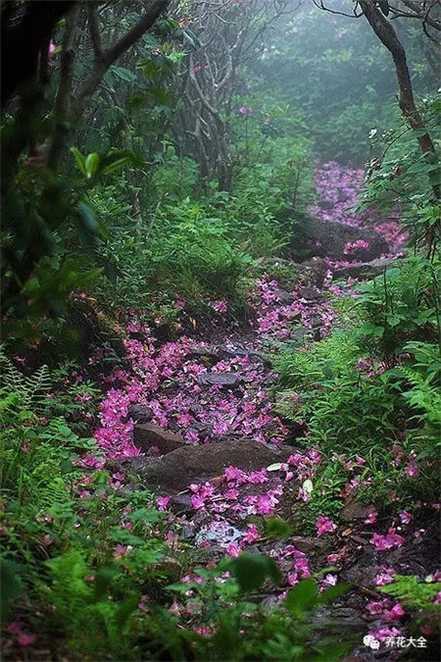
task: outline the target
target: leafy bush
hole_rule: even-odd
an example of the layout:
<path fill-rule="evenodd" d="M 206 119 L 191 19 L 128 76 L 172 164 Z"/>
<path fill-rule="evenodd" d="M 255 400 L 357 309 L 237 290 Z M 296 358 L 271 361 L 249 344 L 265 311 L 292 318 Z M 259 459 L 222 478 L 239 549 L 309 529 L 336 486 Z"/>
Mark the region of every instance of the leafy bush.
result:
<path fill-rule="evenodd" d="M 296 348 L 288 345 L 274 356 L 273 363 L 279 374 L 279 386 L 276 390 L 276 408 L 287 420 L 307 427 L 306 442 L 316 444 L 329 454 L 337 449 L 351 457 L 360 452 L 366 459 L 370 481 L 359 488 L 358 499 L 378 503 L 387 498 L 393 486 L 400 498 L 435 498 L 439 483 L 439 466 L 438 461 L 441 401 L 439 395 L 441 380 L 439 334 L 438 265 L 417 256 L 408 260 L 362 287 L 363 294 L 355 300 L 355 311 L 340 303 L 346 328 L 336 329 L 329 337 L 306 348 Z M 345 475 L 335 463 L 319 469 L 311 501 L 305 510 L 305 518 L 311 518 L 321 512 L 334 516 L 342 506 L 341 490 Z M 412 481 L 396 463 L 392 452 L 402 446 L 402 452 L 419 465 L 420 479 Z"/>
<path fill-rule="evenodd" d="M 298 389 L 299 391 L 319 385 L 321 381 L 349 374 L 354 367 L 360 352 L 354 334 L 336 330 L 332 335 L 301 350 L 292 349 L 288 346 L 273 357 L 273 364 L 279 375 L 282 385 Z"/>
<path fill-rule="evenodd" d="M 441 230 L 439 221 L 441 212 L 439 202 L 433 194 L 433 187 L 440 186 L 441 174 L 436 154 L 433 159 L 425 157 L 421 153 L 413 132 L 402 117 L 398 116 L 390 129 L 383 133 L 375 130 L 371 132 L 373 148 L 377 151 L 381 150 L 382 158 L 373 160 L 369 171 L 361 206 L 367 208 L 374 206 L 387 213 L 390 209 L 399 206 L 401 221 L 409 233 L 412 243 L 423 246 L 431 241 L 435 250 L 439 243 Z M 441 97 L 438 89 L 438 94 L 428 94 L 421 99 L 420 106 L 427 127 L 438 151 L 441 137 L 440 133 L 439 116 L 441 105 Z"/>
<path fill-rule="evenodd" d="M 180 206 L 166 209 L 157 222 L 157 229 L 161 234 L 153 237 L 152 257 L 155 279 L 175 288 L 175 291 L 190 295 L 193 300 L 198 294 L 211 293 L 218 296 L 223 294 L 232 298 L 237 295 L 237 287 L 240 276 L 244 274 L 246 268 L 251 262 L 247 256 L 239 251 L 228 237 L 227 229 L 218 218 L 209 216 L 203 206 L 186 199 Z"/>
<path fill-rule="evenodd" d="M 151 175 L 151 184 L 158 204 L 170 204 L 170 202 L 174 202 L 178 204 L 187 197 L 191 197 L 197 188 L 199 172 L 197 164 L 192 159 L 185 157 L 179 158 L 171 145 L 167 145 L 167 147 L 161 162 L 155 167 Z"/>
<path fill-rule="evenodd" d="M 293 113 L 292 123 L 286 121 L 284 114 L 289 109 L 266 102 L 264 109 L 236 121 L 238 136 L 236 147 L 236 170 L 232 191 L 225 209 L 226 219 L 237 238 L 254 257 L 263 257 L 283 254 L 291 243 L 294 224 L 301 217 L 312 198 L 312 172 L 308 140 L 298 135 L 299 118 Z"/>
<path fill-rule="evenodd" d="M 393 583 L 386 586 L 381 587 L 382 592 L 399 600 L 406 606 L 411 609 L 424 610 L 430 610 L 433 612 L 441 612 L 441 606 L 433 602 L 441 590 L 441 582 L 436 582 L 426 583 L 413 576 L 407 576 L 395 575 Z"/>
<path fill-rule="evenodd" d="M 171 301 L 178 295 L 195 304 L 208 298 L 226 297 L 233 300 L 241 299 L 240 280 L 252 262 L 250 257 L 240 251 L 228 234 L 228 230 L 219 217 L 210 216 L 210 209 L 186 197 L 181 203 L 159 209 L 151 227 L 142 226 L 137 233 L 126 231 L 117 235 L 103 250 L 103 254 L 116 265 L 117 274 L 114 279 L 112 295 L 119 301 L 134 307 L 142 307 L 154 299 L 158 290 L 170 293 Z"/>
<path fill-rule="evenodd" d="M 359 329 L 360 338 L 371 351 L 376 351 L 388 361 L 393 363 L 394 356 L 403 351 L 404 342 L 411 340 L 424 341 L 438 341 L 441 336 L 440 318 L 441 302 L 439 284 L 441 276 L 441 262 L 434 263 L 420 256 L 407 259 L 361 287 L 362 295 L 358 302 L 364 312 L 366 321 Z"/>

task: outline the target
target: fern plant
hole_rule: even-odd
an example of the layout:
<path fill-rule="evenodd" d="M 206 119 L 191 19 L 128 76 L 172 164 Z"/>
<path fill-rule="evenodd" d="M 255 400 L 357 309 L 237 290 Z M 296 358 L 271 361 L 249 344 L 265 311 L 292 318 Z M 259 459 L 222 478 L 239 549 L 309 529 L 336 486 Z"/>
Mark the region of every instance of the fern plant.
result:
<path fill-rule="evenodd" d="M 441 357 L 440 348 L 435 344 L 414 341 L 407 343 L 404 349 L 412 355 L 413 359 L 411 364 L 402 366 L 400 370 L 408 386 L 403 392 L 403 396 L 416 413 L 413 418 L 418 422 L 419 426 L 412 434 L 412 438 L 418 443 L 422 456 L 434 456 L 441 445 Z"/>
<path fill-rule="evenodd" d="M 273 357 L 273 364 L 280 377 L 282 384 L 293 388 L 303 389 L 319 385 L 323 382 L 335 377 L 346 375 L 352 371 L 360 352 L 354 334 L 350 332 L 340 331 L 335 331 L 331 336 L 313 344 L 305 350 L 293 349 L 288 345 Z"/>
<path fill-rule="evenodd" d="M 130 659 L 130 634 L 132 617 L 136 610 L 140 597 L 138 593 L 134 591 L 129 582 L 124 582 L 122 577 L 115 568 L 102 568 L 95 574 L 88 564 L 82 551 L 75 549 L 48 561 L 46 565 L 49 570 L 49 584 L 42 583 L 38 586 L 41 594 L 53 607 L 56 620 L 69 636 L 69 646 L 71 650 L 90 655 L 105 654 Z M 125 585 L 125 595 L 118 600 L 112 599 L 113 582 L 116 578 Z M 92 583 L 86 578 L 94 576 Z"/>
<path fill-rule="evenodd" d="M 27 376 L 17 369 L 6 354 L 3 347 L 0 345 L 0 385 L 12 392 L 18 395 L 24 408 L 38 413 L 43 409 L 47 396 L 53 385 L 48 367 L 44 365 L 39 368 L 31 375 Z"/>
<path fill-rule="evenodd" d="M 441 613 L 441 605 L 433 602 L 441 589 L 441 582 L 428 583 L 421 581 L 417 576 L 408 576 L 396 575 L 392 584 L 381 587 L 381 591 L 401 601 L 404 605 L 410 609 L 419 610 L 429 610 Z"/>

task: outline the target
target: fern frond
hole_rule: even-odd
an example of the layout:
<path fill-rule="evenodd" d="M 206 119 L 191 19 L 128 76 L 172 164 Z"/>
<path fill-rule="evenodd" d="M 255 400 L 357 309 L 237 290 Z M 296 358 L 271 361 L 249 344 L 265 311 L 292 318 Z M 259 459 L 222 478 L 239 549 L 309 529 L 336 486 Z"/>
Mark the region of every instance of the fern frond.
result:
<path fill-rule="evenodd" d="M 30 402 L 34 407 L 38 407 L 42 405 L 51 389 L 53 385 L 48 367 L 47 365 L 43 365 L 35 372 L 31 376 L 25 377 L 25 384 Z"/>
<path fill-rule="evenodd" d="M 416 576 L 407 576 L 397 575 L 393 583 L 381 588 L 381 591 L 403 602 L 404 605 L 414 609 L 440 609 L 439 605 L 434 604 L 434 599 L 441 590 L 441 583 L 427 583 L 420 581 Z"/>
<path fill-rule="evenodd" d="M 46 364 L 42 366 L 29 376 L 24 375 L 21 371 L 17 369 L 9 358 L 5 353 L 4 348 L 0 345 L 0 385 L 9 391 L 18 395 L 24 408 L 37 412 L 41 410 L 43 406 L 47 396 L 53 385 L 49 370 Z"/>

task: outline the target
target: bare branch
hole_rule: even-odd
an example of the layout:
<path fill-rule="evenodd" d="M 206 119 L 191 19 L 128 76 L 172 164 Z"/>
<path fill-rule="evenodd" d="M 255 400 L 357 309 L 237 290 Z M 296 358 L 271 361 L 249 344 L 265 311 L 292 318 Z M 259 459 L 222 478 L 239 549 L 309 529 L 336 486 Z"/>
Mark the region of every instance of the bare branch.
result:
<path fill-rule="evenodd" d="M 92 46 L 94 51 L 95 59 L 98 61 L 102 60 L 103 56 L 103 52 L 100 33 L 97 22 L 96 10 L 96 6 L 94 3 L 90 3 L 87 5 L 88 17 L 88 25 L 91 38 Z"/>
<path fill-rule="evenodd" d="M 360 0 L 360 5 L 366 18 L 377 36 L 390 53 L 394 62 L 400 95 L 399 104 L 404 117 L 415 132 L 422 154 L 435 168 L 432 174 L 432 188 L 435 199 L 441 199 L 441 188 L 437 180 L 437 173 L 439 174 L 440 166 L 434 144 L 421 115 L 416 107 L 410 74 L 407 63 L 405 51 L 392 25 L 377 6 L 375 0 Z"/>
<path fill-rule="evenodd" d="M 49 167 L 55 169 L 63 148 L 65 136 L 67 132 L 65 124 L 69 113 L 70 107 L 72 87 L 73 69 L 73 64 L 75 56 L 74 44 L 78 25 L 78 20 L 80 12 L 80 5 L 77 5 L 71 13 L 67 16 L 63 44 L 60 69 L 59 85 L 55 101 L 54 112 L 56 123 L 52 142 L 49 153 L 48 162 Z"/>
<path fill-rule="evenodd" d="M 100 60 L 96 62 L 95 67 L 91 75 L 85 82 L 79 92 L 74 108 L 74 116 L 79 115 L 84 105 L 96 90 L 106 72 L 112 64 L 150 29 L 157 19 L 168 7 L 170 0 L 154 0 L 145 14 L 132 29 L 115 44 L 110 48 L 104 52 Z"/>

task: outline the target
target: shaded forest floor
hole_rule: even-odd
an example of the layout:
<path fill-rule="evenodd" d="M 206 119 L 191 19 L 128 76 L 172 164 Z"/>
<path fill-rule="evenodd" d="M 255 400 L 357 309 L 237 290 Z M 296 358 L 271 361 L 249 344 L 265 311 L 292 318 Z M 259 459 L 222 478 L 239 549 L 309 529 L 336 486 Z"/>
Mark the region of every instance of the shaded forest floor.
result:
<path fill-rule="evenodd" d="M 212 303 L 216 323 L 201 333 L 195 320 L 195 332 L 168 342 L 158 342 L 150 329 L 134 318 L 127 327 L 130 336 L 126 346 L 130 370 L 117 370 L 111 377 L 111 387 L 101 407 L 102 426 L 95 435 L 107 458 L 116 460 L 113 480 L 157 489 L 159 509 L 167 513 L 167 534 L 176 551 L 181 544 L 195 546 L 194 563 L 211 565 L 226 554 L 234 558 L 243 550 L 265 553 L 275 560 L 285 575 L 280 589 L 267 592 L 263 600 L 272 605 L 283 597 L 287 589 L 314 572 L 324 589 L 346 580 L 354 589 L 336 605 L 319 613 L 320 630 L 325 633 L 354 632 L 362 660 L 371 658 L 361 640 L 368 631 L 394 654 L 392 639 L 405 634 L 408 617 L 400 605 L 376 591 L 396 575 L 441 576 L 437 563 L 438 528 L 431 504 L 423 504 L 414 515 L 404 510 L 393 517 L 356 498 L 359 485 L 370 480 L 363 454 L 350 459 L 337 452 L 328 457 L 309 441 L 305 422 L 288 422 L 277 410 L 274 400 L 277 377 L 270 364 L 279 342 L 290 342 L 300 349 L 327 336 L 341 322 L 334 306 L 336 298 L 356 296 L 357 279 L 371 263 L 374 276 L 392 263 L 405 242 L 395 214 L 386 219 L 352 212 L 362 171 L 350 171 L 344 176 L 330 164 L 317 172 L 316 183 L 321 199 L 313 211 L 316 217 L 378 231 L 389 244 L 389 253 L 370 263 L 349 255 L 360 247 L 349 247 L 347 259 L 316 259 L 298 266 L 282 260 L 271 264 L 286 272 L 281 281 L 267 273 L 258 280 L 249 300 L 250 328 L 235 328 L 228 321 L 228 304 L 221 300 Z M 306 524 L 301 512 L 315 488 L 316 473 L 338 459 L 346 472 L 346 481 L 340 486 L 344 504 L 337 523 L 319 512 Z M 177 599 L 170 609 L 188 616 L 188 608 Z M 402 456 L 403 469 L 412 475 L 412 458 Z M 180 580 L 190 584 L 201 580 L 193 571 Z M 197 627 L 209 635 L 210 629 L 201 622 Z M 292 395 L 294 408 L 302 393 Z M 122 555 L 131 553 L 127 546 L 117 552 Z M 185 320 L 185 302 L 176 302 L 182 307 Z"/>
<path fill-rule="evenodd" d="M 441 580 L 437 554 L 437 503 L 419 503 L 412 512 L 385 504 L 380 510 L 357 493 L 372 481 L 369 463 L 363 452 L 350 455 L 338 449 L 327 454 L 310 438 L 306 420 L 283 415 L 288 404 L 293 413 L 305 394 L 293 390 L 281 403 L 276 395 L 279 378 L 272 362 L 282 343 L 303 352 L 345 323 L 337 301 L 356 297 L 359 274 L 379 273 L 399 255 L 404 239 L 398 230 L 396 217 L 385 220 L 353 215 L 352 209 L 361 173 L 332 182 L 332 169 L 318 171 L 317 186 L 328 192 L 314 212 L 325 221 L 331 216 L 356 227 L 375 227 L 389 243 L 389 253 L 374 261 L 318 258 L 298 265 L 285 260 L 269 260 L 248 296 L 248 325 L 235 323 L 225 300 L 212 301 L 212 320 L 197 320 L 186 314 L 185 301 L 177 300 L 183 332 L 172 339 L 163 338 L 133 312 L 128 313 L 125 346 L 126 355 L 120 366 L 103 377 L 107 394 L 100 405 L 100 424 L 94 436 L 102 453 L 84 454 L 79 465 L 85 472 L 75 486 L 76 497 L 86 500 L 94 495 L 94 475 L 104 469 L 110 471 L 109 483 L 116 494 L 136 490 L 153 491 L 159 511 L 163 513 L 162 536 L 169 549 L 169 574 L 179 581 L 175 598 L 168 607 L 181 623 L 205 637 L 214 634 L 197 589 L 207 580 L 204 574 L 225 556 L 236 559 L 242 551 L 263 553 L 276 561 L 283 575 L 277 587 L 266 586 L 257 599 L 270 607 L 279 603 L 300 580 L 314 575 L 322 590 L 347 582 L 350 589 L 331 606 L 322 606 L 314 616 L 316 636 L 342 635 L 353 643 L 352 659 L 394 659 L 407 653 L 407 659 L 437 659 L 422 640 L 402 650 L 395 642 L 416 631 L 408 613 L 397 600 L 380 592 L 397 575 L 416 575 L 430 582 Z M 114 546 L 113 557 L 123 564 L 132 554 L 130 508 L 120 512 L 120 526 L 128 535 Z M 414 458 L 397 445 L 396 461 L 403 473 L 418 480 Z M 368 633 L 381 643 L 377 651 L 362 642 Z M 89 361 L 95 367 L 107 359 L 102 348 Z M 149 611 L 155 599 L 146 591 L 140 607 Z M 385 499 L 400 502 L 391 484 L 385 492 Z M 328 506 L 334 495 L 340 506 L 334 517 Z M 326 479 L 338 463 L 339 473 L 334 484 Z M 229 573 L 224 573 L 215 579 L 220 586 Z M 362 249 L 362 244 L 348 247 L 348 253 Z M 425 633 L 430 639 L 432 625 L 425 623 Z M 379 367 L 369 365 L 359 368 L 373 371 Z"/>

